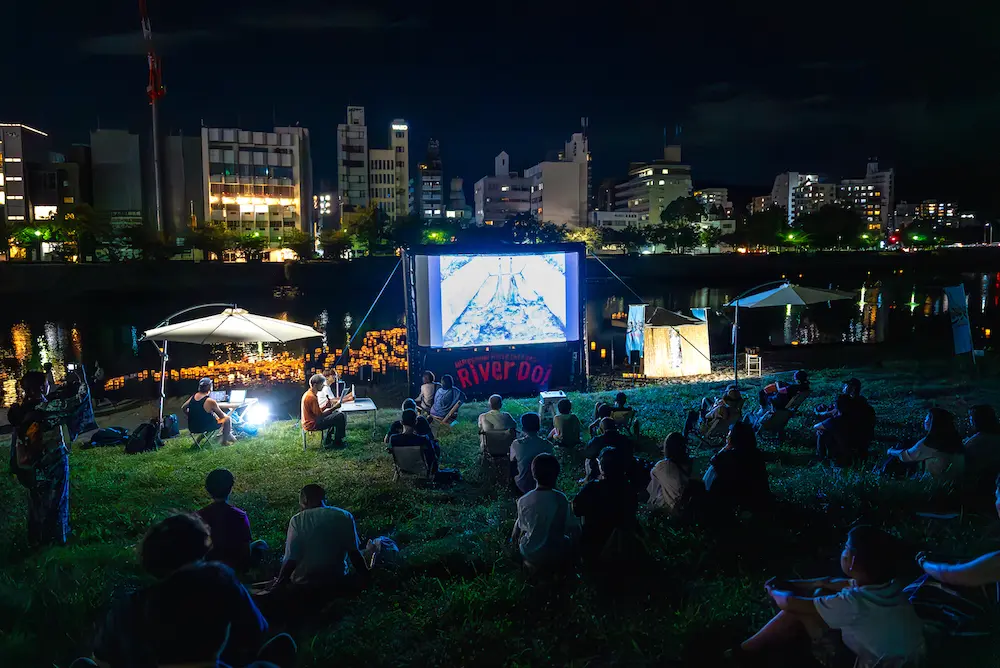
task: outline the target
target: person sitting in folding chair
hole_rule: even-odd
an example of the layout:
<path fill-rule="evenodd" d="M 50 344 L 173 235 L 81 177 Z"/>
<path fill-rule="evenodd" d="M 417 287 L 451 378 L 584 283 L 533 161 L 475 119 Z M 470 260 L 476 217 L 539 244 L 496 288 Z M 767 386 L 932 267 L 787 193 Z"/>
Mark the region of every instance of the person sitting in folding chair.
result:
<path fill-rule="evenodd" d="M 431 439 L 416 432 L 418 417 L 416 411 L 412 409 L 406 409 L 401 414 L 402 432 L 391 436 L 389 440 L 389 451 L 393 457 L 395 476 L 397 480 L 404 474 L 411 475 L 428 479 L 432 479 L 438 467 L 438 454 Z"/>
<path fill-rule="evenodd" d="M 346 416 L 338 410 L 343 402 L 352 400 L 353 396 L 348 392 L 336 401 L 328 399 L 322 406 L 319 401 L 319 396 L 326 385 L 326 380 L 322 374 L 315 374 L 310 379 L 310 388 L 303 395 L 301 402 L 301 426 L 303 431 L 308 432 L 329 430 L 324 441 L 324 447 L 328 448 L 337 447 L 343 447 L 346 427 Z"/>
<path fill-rule="evenodd" d="M 718 399 L 704 398 L 699 409 L 689 411 L 683 434 L 687 436 L 693 436 L 706 443 L 715 438 L 724 439 L 731 425 L 741 420 L 744 398 L 735 385 L 730 385 L 727 389 L 727 393 Z"/>
<path fill-rule="evenodd" d="M 446 374 L 441 377 L 441 387 L 436 390 L 433 403 L 430 409 L 430 417 L 434 420 L 446 424 L 451 424 L 456 420 L 459 409 L 466 399 L 464 393 L 458 388 L 454 386 L 454 378 L 450 375 Z"/>
<path fill-rule="evenodd" d="M 764 387 L 759 394 L 759 401 L 763 409 L 773 408 L 774 409 L 791 408 L 800 404 L 804 397 L 800 398 L 793 405 L 793 400 L 800 394 L 808 394 L 811 390 L 807 373 L 803 370 L 797 370 L 793 376 L 794 383 L 788 384 L 778 380 Z"/>
<path fill-rule="evenodd" d="M 199 381 L 198 391 L 187 400 L 181 407 L 188 418 L 189 432 L 194 440 L 195 445 L 199 446 L 207 439 L 212 438 L 221 428 L 221 445 L 230 445 L 236 440 L 233 435 L 232 418 L 220 408 L 217 402 L 210 395 L 213 389 L 213 381 L 209 378 L 204 378 Z"/>

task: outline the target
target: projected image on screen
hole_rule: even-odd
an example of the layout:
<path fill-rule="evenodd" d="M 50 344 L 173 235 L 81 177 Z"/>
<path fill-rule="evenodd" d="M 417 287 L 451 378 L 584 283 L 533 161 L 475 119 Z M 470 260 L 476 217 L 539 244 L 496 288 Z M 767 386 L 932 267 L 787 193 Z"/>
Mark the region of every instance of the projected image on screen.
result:
<path fill-rule="evenodd" d="M 442 347 L 463 347 L 500 344 L 567 342 L 567 266 L 565 253 L 547 253 L 535 255 L 440 256 L 440 302 Z"/>

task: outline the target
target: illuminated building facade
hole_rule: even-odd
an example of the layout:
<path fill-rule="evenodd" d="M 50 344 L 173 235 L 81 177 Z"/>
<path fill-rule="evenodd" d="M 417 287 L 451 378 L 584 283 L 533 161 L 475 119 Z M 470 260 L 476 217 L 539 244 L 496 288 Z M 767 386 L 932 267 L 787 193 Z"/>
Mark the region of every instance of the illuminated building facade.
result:
<path fill-rule="evenodd" d="M 223 223 L 232 231 L 242 234 L 250 233 L 267 237 L 273 246 L 277 246 L 285 229 L 296 228 L 308 234 L 313 234 L 312 213 L 312 172 L 309 131 L 300 127 L 276 127 L 272 132 L 252 131 L 229 128 L 202 128 L 201 138 L 203 171 L 206 193 L 205 220 Z"/>
<path fill-rule="evenodd" d="M 364 106 L 348 106 L 346 122 L 338 125 L 338 191 L 342 212 L 347 213 L 357 213 L 371 205 L 377 206 L 390 218 L 407 215 L 410 210 L 408 191 L 409 179 L 409 127 L 405 119 L 395 119 L 390 123 L 389 147 L 385 149 L 370 149 Z"/>
<path fill-rule="evenodd" d="M 418 164 L 419 179 L 417 183 L 419 189 L 418 204 L 418 212 L 421 218 L 428 220 L 441 218 L 445 216 L 445 208 L 443 192 L 443 173 L 439 141 L 431 138 L 428 143 L 427 153 L 423 161 Z"/>
<path fill-rule="evenodd" d="M 795 172 L 786 172 L 776 176 L 772 189 L 770 207 L 780 207 L 785 210 L 789 226 L 794 222 L 796 214 L 796 189 L 811 183 L 816 185 L 821 180 L 819 174 L 814 174 Z"/>
<path fill-rule="evenodd" d="M 509 219 L 529 212 L 531 207 L 529 180 L 522 177 L 515 171 L 510 170 L 509 154 L 503 151 L 494 158 L 494 175 L 481 178 L 474 184 L 474 217 L 478 225 L 502 225 Z"/>
<path fill-rule="evenodd" d="M 29 169 L 29 163 L 41 163 L 48 162 L 48 135 L 40 130 L 18 123 L 0 123 L 0 212 L 8 226 L 14 227 L 29 224 L 35 219 L 30 196 L 31 187 Z"/>
<path fill-rule="evenodd" d="M 591 197 L 591 159 L 588 139 L 583 132 L 573 134 L 565 144 L 565 149 L 558 153 L 558 160 L 545 160 L 524 171 L 524 175 L 529 184 L 530 210 L 537 220 L 575 228 L 585 226 Z"/>
<path fill-rule="evenodd" d="M 728 188 L 704 188 L 693 193 L 693 196 L 702 204 L 706 212 L 710 212 L 717 208 L 721 210 L 727 216 L 732 214 L 733 205 L 729 198 Z"/>
<path fill-rule="evenodd" d="M 671 145 L 664 148 L 664 159 L 649 163 L 634 164 L 630 170 L 629 180 L 616 186 L 615 203 L 615 211 L 631 211 L 639 214 L 639 225 L 659 224 L 661 213 L 665 207 L 678 198 L 692 196 L 691 166 L 680 163 L 681 157 L 681 146 Z"/>
<path fill-rule="evenodd" d="M 952 202 L 947 202 L 935 200 L 925 200 L 917 206 L 916 217 L 925 220 L 933 221 L 935 224 L 942 225 L 946 227 L 959 227 L 960 215 L 958 205 Z"/>
<path fill-rule="evenodd" d="M 825 206 L 835 204 L 837 193 L 837 185 L 830 183 L 808 180 L 792 190 L 792 205 L 793 219 L 803 215 L 816 212 Z"/>
<path fill-rule="evenodd" d="M 873 161 L 868 163 L 864 178 L 842 180 L 838 190 L 838 203 L 849 208 L 862 217 L 869 232 L 884 233 L 895 229 L 894 212 L 894 169 L 880 170 L 877 162 Z"/>

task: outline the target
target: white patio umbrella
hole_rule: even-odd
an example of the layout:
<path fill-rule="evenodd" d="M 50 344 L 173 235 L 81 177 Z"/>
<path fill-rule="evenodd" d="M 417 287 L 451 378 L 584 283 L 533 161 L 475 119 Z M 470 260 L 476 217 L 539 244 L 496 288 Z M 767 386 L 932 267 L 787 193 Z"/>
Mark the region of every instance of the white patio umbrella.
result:
<path fill-rule="evenodd" d="M 323 336 L 320 332 L 307 325 L 252 314 L 231 304 L 205 304 L 185 309 L 171 315 L 154 328 L 144 332 L 142 339 L 163 344 L 158 346 L 161 357 L 160 418 L 162 424 L 165 391 L 168 342 L 202 344 L 256 342 L 285 343 L 292 341 Z M 221 313 L 169 325 L 171 319 L 194 310 L 220 306 L 225 308 Z"/>
<path fill-rule="evenodd" d="M 801 305 L 813 304 L 853 298 L 855 294 L 841 291 L 808 287 L 796 285 L 786 282 L 775 281 L 756 286 L 745 292 L 727 305 L 735 308 L 735 314 L 733 328 L 734 362 L 734 379 L 738 385 L 738 338 L 739 312 L 740 308 L 760 308 L 776 306 Z M 781 283 L 776 287 L 772 287 L 761 292 L 751 293 L 775 283 Z"/>

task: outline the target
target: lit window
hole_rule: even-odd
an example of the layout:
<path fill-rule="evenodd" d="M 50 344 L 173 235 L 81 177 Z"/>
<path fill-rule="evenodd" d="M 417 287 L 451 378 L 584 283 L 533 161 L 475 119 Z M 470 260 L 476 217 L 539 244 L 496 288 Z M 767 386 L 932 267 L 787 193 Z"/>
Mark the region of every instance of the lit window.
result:
<path fill-rule="evenodd" d="M 661 173 L 665 175 L 669 173 L 669 170 L 667 169 L 662 169 Z"/>
<path fill-rule="evenodd" d="M 8 175 L 7 180 L 13 182 L 18 182 L 23 181 L 23 177 L 19 176 L 9 176 Z"/>
<path fill-rule="evenodd" d="M 665 185 L 665 180 L 659 180 L 658 185 L 662 186 Z"/>
<path fill-rule="evenodd" d="M 5 157 L 3 162 L 15 163 L 19 163 L 23 160 L 19 157 Z"/>
<path fill-rule="evenodd" d="M 506 185 L 500 187 L 502 192 L 506 192 L 510 190 L 510 186 Z"/>
<path fill-rule="evenodd" d="M 13 200 L 22 200 L 24 199 L 23 195 L 8 195 L 8 199 Z"/>
<path fill-rule="evenodd" d="M 17 221 L 22 221 L 26 218 L 22 215 L 11 215 L 7 217 L 9 218 L 7 219 Z"/>

